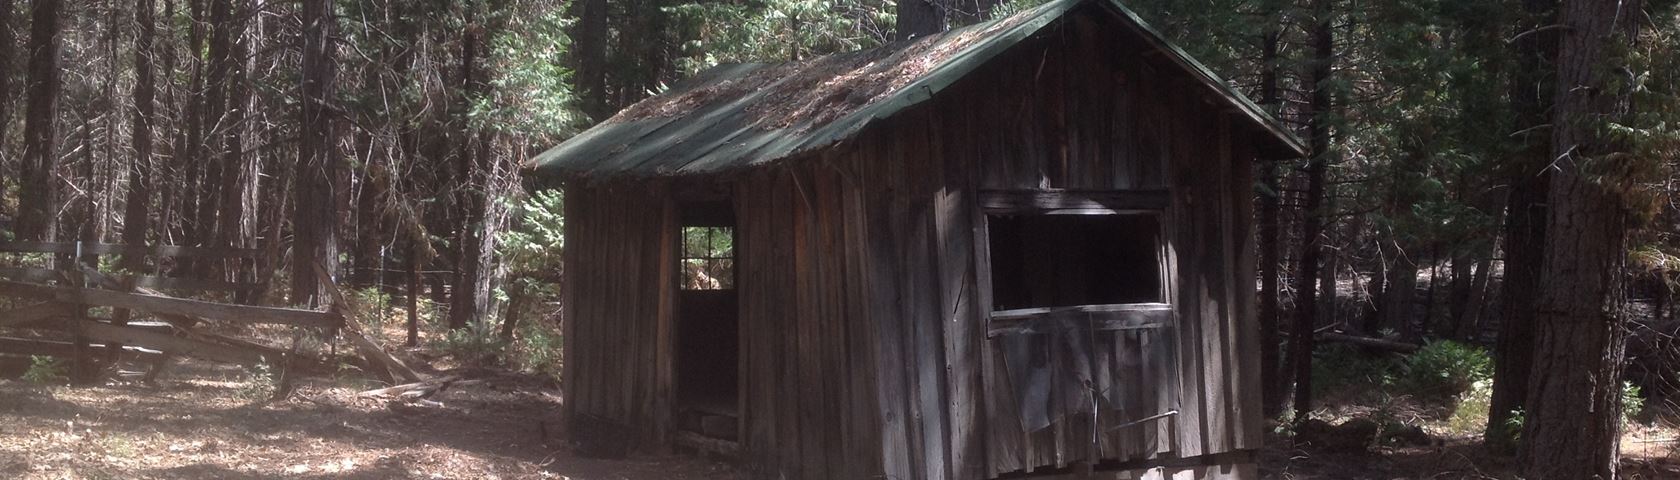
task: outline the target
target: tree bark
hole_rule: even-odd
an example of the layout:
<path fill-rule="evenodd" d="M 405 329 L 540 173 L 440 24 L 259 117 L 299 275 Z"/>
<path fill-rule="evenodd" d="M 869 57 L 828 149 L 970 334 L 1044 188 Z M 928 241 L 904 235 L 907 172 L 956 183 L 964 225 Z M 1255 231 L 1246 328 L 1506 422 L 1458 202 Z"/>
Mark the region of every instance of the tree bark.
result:
<path fill-rule="evenodd" d="M 191 243 L 204 239 L 202 229 L 209 228 L 202 223 L 201 209 L 212 205 L 205 200 L 202 187 L 206 160 L 203 147 L 208 95 L 204 95 L 205 87 L 205 68 L 204 53 L 207 49 L 205 27 L 210 22 L 206 10 L 205 0 L 187 0 L 187 7 L 190 20 L 188 30 L 188 62 L 189 78 L 183 101 L 183 113 L 186 125 L 176 140 L 175 157 L 182 171 L 181 187 L 177 196 L 180 203 L 179 213 L 181 236 L 180 241 Z M 177 269 L 191 271 L 197 266 L 193 258 L 185 258 L 176 265 Z"/>
<path fill-rule="evenodd" d="M 155 0 L 136 0 L 134 16 L 136 27 L 134 51 L 135 71 L 135 83 L 133 87 L 134 114 L 131 129 L 131 140 L 135 155 L 128 161 L 129 185 L 126 193 L 122 242 L 129 245 L 144 245 L 149 228 L 151 201 L 153 188 L 152 161 L 152 131 L 155 114 L 155 92 L 154 65 L 152 61 L 155 30 Z M 121 260 L 124 268 L 137 273 L 144 268 L 144 255 L 127 255 Z"/>
<path fill-rule="evenodd" d="M 1512 106 L 1524 146 L 1512 156 L 1504 169 L 1511 187 L 1507 200 L 1504 228 L 1504 270 L 1501 291 L 1500 324 L 1494 356 L 1494 375 L 1485 443 L 1495 451 L 1514 453 L 1516 432 L 1510 425 L 1512 416 L 1526 407 L 1533 353 L 1533 325 L 1546 235 L 1546 198 L 1549 188 L 1549 130 L 1542 127 L 1547 124 L 1553 94 L 1551 70 L 1557 53 L 1558 38 L 1555 30 L 1541 28 L 1555 23 L 1557 0 L 1523 0 L 1523 14 L 1529 18 L 1516 28 L 1518 59 L 1510 80 Z"/>
<path fill-rule="evenodd" d="M 326 292 L 317 275 L 311 273 L 318 262 L 332 275 L 338 271 L 338 233 L 340 213 L 344 210 L 339 204 L 341 186 L 339 182 L 343 161 L 337 149 L 338 132 L 334 98 L 337 69 L 333 39 L 336 29 L 332 0 L 304 0 L 302 11 L 304 31 L 301 76 L 301 127 L 293 224 L 295 228 L 292 269 L 292 303 L 314 305 L 323 300 Z"/>
<path fill-rule="evenodd" d="M 245 9 L 226 5 L 228 20 L 216 28 L 226 31 L 224 40 L 226 52 L 220 61 L 226 64 L 221 83 L 224 97 L 218 125 L 220 149 L 216 163 L 220 165 L 220 176 L 216 232 L 213 243 L 219 246 L 248 246 L 249 235 L 246 229 L 247 193 L 255 176 L 244 149 L 245 126 L 250 95 L 245 65 L 249 47 L 249 37 L 247 33 L 247 19 L 251 17 Z M 232 273 L 237 274 L 240 266 L 231 264 Z M 234 0 L 217 0 L 230 3 Z"/>
<path fill-rule="evenodd" d="M 1417 255 L 1416 251 L 1397 251 L 1385 271 L 1386 277 L 1383 282 L 1385 287 L 1379 301 L 1378 314 L 1380 318 L 1377 331 L 1372 333 L 1391 332 L 1404 341 L 1412 342 L 1417 339 L 1411 320 L 1416 300 L 1417 278 L 1419 267 L 1414 261 L 1412 255 Z"/>
<path fill-rule="evenodd" d="M 6 141 L 12 115 L 12 99 L 14 86 L 12 81 L 13 59 L 16 48 L 16 39 L 12 27 L 15 5 L 14 0 L 0 0 L 0 192 L 4 192 L 8 176 L 15 172 L 11 166 L 12 158 Z M 0 217 L 6 214 L 6 202 L 0 202 Z"/>
<path fill-rule="evenodd" d="M 1277 162 L 1265 162 L 1259 167 L 1262 171 L 1260 176 L 1265 187 L 1259 199 L 1259 257 L 1260 281 L 1258 314 L 1261 332 L 1261 362 L 1264 414 L 1270 418 L 1282 413 L 1285 403 L 1286 380 L 1280 369 L 1281 339 L 1279 332 L 1280 307 L 1278 295 L 1280 251 L 1279 240 L 1280 205 L 1279 198 L 1281 190 Z M 1262 62 L 1261 103 L 1275 112 L 1280 103 L 1277 65 L 1280 31 L 1274 18 L 1267 17 L 1268 27 L 1262 34 Z"/>
<path fill-rule="evenodd" d="M 1608 131 L 1607 125 L 1631 117 L 1631 75 L 1625 74 L 1643 18 L 1642 0 L 1572 0 L 1562 2 L 1558 22 L 1565 27 L 1560 38 L 1553 117 L 1551 190 L 1548 195 L 1547 231 L 1535 329 L 1532 374 L 1519 458 L 1528 479 L 1592 478 L 1617 479 L 1621 428 L 1621 383 L 1626 340 L 1625 274 L 1627 231 L 1631 224 L 1631 205 L 1625 204 L 1623 186 L 1632 181 L 1617 171 L 1637 171 L 1637 167 L 1604 165 L 1653 160 L 1628 156 L 1626 147 Z"/>
<path fill-rule="evenodd" d="M 897 0 L 896 35 L 899 40 L 910 39 L 943 32 L 947 27 L 947 22 L 941 10 L 935 5 L 934 0 Z"/>
<path fill-rule="evenodd" d="M 490 277 L 493 257 L 494 227 L 488 212 L 492 201 L 491 160 L 486 133 L 477 131 L 467 120 L 464 113 L 471 100 L 487 93 L 488 84 L 480 71 L 479 59 L 484 38 L 484 26 L 475 22 L 477 2 L 470 2 L 465 5 L 467 30 L 463 33 L 461 59 L 461 145 L 457 157 L 459 178 L 464 188 L 459 189 L 457 205 L 461 212 L 455 241 L 458 251 L 449 318 L 449 328 L 460 329 L 483 319 L 490 302 Z"/>
<path fill-rule="evenodd" d="M 576 74 L 581 108 L 595 122 L 603 121 L 615 114 L 610 104 L 606 83 L 606 68 L 608 5 L 607 0 L 582 0 L 574 3 L 573 15 L 578 19 L 573 31 L 576 60 Z"/>
<path fill-rule="evenodd" d="M 1294 409 L 1296 422 L 1307 420 L 1312 408 L 1312 353 L 1315 341 L 1313 333 L 1317 323 L 1317 279 L 1322 271 L 1319 260 L 1323 246 L 1325 178 L 1327 166 L 1332 157 L 1329 124 L 1332 107 L 1329 82 L 1334 60 L 1334 46 L 1330 4 L 1329 0 L 1318 0 L 1314 5 L 1315 22 L 1310 33 L 1313 49 L 1311 80 L 1314 88 L 1309 107 L 1311 118 L 1310 131 L 1313 157 L 1307 165 L 1308 184 L 1302 231 L 1302 247 L 1296 280 L 1297 284 L 1296 317 L 1290 347 L 1295 379 Z"/>
<path fill-rule="evenodd" d="M 55 213 L 59 206 L 58 183 L 53 171 L 57 169 L 56 124 L 59 92 L 61 88 L 60 52 L 61 51 L 60 24 L 61 0 L 37 0 L 31 4 L 31 34 L 29 42 L 27 121 L 24 136 L 25 147 L 19 197 L 20 211 L 17 231 L 21 240 L 52 241 L 57 235 Z"/>

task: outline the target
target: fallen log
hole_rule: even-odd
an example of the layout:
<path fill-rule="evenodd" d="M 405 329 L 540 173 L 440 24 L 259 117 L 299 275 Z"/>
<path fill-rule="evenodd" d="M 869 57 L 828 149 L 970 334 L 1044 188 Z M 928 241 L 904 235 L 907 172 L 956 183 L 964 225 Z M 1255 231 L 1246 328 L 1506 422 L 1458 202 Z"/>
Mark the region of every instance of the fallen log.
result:
<path fill-rule="evenodd" d="M 1421 348 L 1419 345 L 1388 340 L 1330 332 L 1317 334 L 1318 339 L 1328 342 L 1346 343 L 1405 353 L 1415 352 Z"/>
<path fill-rule="evenodd" d="M 332 302 L 329 313 L 337 316 L 337 322 L 341 327 L 341 332 L 362 355 L 373 369 L 375 374 L 388 383 L 396 384 L 399 380 L 410 382 L 419 382 L 425 380 L 403 362 L 387 352 L 379 345 L 364 334 L 362 328 L 351 316 L 343 313 L 351 307 L 345 296 L 322 265 L 317 262 L 314 269 Z"/>
<path fill-rule="evenodd" d="M 361 392 L 356 395 L 362 397 L 382 397 L 393 396 L 410 400 L 431 397 L 456 385 L 469 385 L 479 383 L 483 380 L 466 380 L 456 376 L 447 376 L 419 382 L 414 382 Z"/>

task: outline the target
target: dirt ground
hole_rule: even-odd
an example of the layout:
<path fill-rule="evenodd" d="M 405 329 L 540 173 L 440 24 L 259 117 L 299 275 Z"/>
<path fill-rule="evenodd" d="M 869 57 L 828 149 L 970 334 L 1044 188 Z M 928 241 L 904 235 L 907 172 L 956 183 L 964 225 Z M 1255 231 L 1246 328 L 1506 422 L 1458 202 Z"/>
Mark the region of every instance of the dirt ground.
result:
<path fill-rule="evenodd" d="M 379 386 L 356 375 L 321 375 L 300 380 L 296 394 L 283 401 L 267 401 L 269 387 L 244 369 L 184 361 L 154 385 L 140 384 L 134 371 L 99 386 L 73 387 L 0 379 L 0 478 L 41 479 L 78 478 L 262 479 L 271 478 L 433 478 L 742 479 L 747 475 L 724 463 L 685 456 L 644 456 L 623 460 L 587 459 L 572 454 L 558 417 L 562 400 L 552 382 L 542 377 L 489 371 L 482 383 L 454 387 L 418 403 L 361 397 L 356 393 Z M 1272 436 L 1260 456 L 1263 476 L 1275 479 L 1515 479 L 1510 459 L 1487 454 L 1473 437 L 1436 436 L 1430 446 L 1379 447 L 1370 452 L 1349 453 L 1315 446 L 1292 447 L 1286 438 Z M 1680 429 L 1661 421 L 1633 427 L 1624 441 L 1624 479 L 1680 479 Z M 1367 407 L 1352 406 L 1332 414 L 1351 418 Z M 12 378 L 18 373 L 0 371 L 0 378 Z"/>
<path fill-rule="evenodd" d="M 95 387 L 44 386 L 15 380 L 0 380 L 0 478 L 41 479 L 78 478 L 262 479 L 267 478 L 439 478 L 734 479 L 742 476 L 725 464 L 688 457 L 639 457 L 621 461 L 586 459 L 571 455 L 558 425 L 559 396 L 539 378 L 501 375 L 483 383 L 453 388 L 431 397 L 439 404 L 398 402 L 358 397 L 355 393 L 375 386 L 353 378 L 319 378 L 300 380 L 296 394 L 284 401 L 267 402 L 265 391 L 242 369 L 187 362 L 153 386 L 120 379 Z"/>

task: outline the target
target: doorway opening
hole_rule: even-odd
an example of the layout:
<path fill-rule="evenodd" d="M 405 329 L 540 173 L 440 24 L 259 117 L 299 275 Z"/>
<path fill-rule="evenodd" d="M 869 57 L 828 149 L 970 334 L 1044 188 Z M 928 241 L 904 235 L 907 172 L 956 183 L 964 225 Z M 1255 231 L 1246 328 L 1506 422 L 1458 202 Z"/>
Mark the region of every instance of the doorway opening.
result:
<path fill-rule="evenodd" d="M 734 441 L 738 438 L 739 334 L 734 214 L 728 202 L 697 202 L 682 205 L 676 317 L 676 395 L 679 427 L 681 431 L 711 439 Z"/>

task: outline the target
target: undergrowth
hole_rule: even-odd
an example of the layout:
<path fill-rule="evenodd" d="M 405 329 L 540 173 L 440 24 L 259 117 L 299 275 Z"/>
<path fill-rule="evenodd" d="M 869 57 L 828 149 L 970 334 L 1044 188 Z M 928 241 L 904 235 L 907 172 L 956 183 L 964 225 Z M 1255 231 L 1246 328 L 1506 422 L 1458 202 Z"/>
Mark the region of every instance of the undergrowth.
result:
<path fill-rule="evenodd" d="M 28 382 L 38 384 L 59 384 L 68 381 L 68 367 L 63 360 L 45 356 L 32 356 L 30 365 L 21 378 Z"/>

